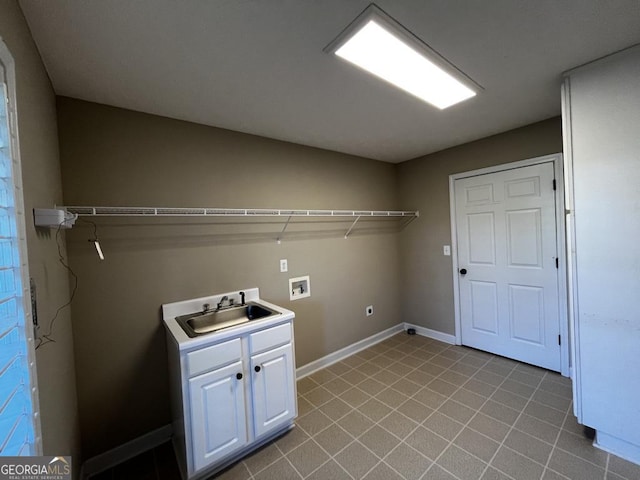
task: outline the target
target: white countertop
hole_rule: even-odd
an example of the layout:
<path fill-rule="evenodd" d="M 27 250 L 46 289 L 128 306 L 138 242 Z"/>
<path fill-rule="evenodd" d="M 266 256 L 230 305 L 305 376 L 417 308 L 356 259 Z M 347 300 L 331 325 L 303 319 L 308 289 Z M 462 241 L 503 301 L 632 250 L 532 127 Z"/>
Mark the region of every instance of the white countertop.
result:
<path fill-rule="evenodd" d="M 163 319 L 168 332 L 181 351 L 186 351 L 198 348 L 202 346 L 247 333 L 259 329 L 267 328 L 283 322 L 292 320 L 295 316 L 294 312 L 274 304 L 265 301 L 259 298 L 259 288 L 244 289 L 245 295 L 245 302 L 255 302 L 279 313 L 278 314 L 209 333 L 192 338 L 188 336 L 176 320 L 176 317 L 192 313 L 201 312 L 204 304 L 216 305 L 224 295 L 235 300 L 239 306 L 239 291 L 230 292 L 172 303 L 162 305 Z"/>

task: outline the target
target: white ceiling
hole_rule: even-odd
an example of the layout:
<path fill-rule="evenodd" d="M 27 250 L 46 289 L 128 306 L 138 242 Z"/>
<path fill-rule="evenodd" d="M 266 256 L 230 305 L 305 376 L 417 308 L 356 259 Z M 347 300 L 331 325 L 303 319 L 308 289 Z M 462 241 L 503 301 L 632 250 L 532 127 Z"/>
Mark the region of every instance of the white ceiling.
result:
<path fill-rule="evenodd" d="M 640 42 L 640 0 L 379 0 L 375 3 L 485 88 L 478 96 L 441 112 L 325 53 L 322 49 L 371 2 L 363 0 L 19 0 L 57 94 L 395 163 L 559 115 L 561 72 Z"/>

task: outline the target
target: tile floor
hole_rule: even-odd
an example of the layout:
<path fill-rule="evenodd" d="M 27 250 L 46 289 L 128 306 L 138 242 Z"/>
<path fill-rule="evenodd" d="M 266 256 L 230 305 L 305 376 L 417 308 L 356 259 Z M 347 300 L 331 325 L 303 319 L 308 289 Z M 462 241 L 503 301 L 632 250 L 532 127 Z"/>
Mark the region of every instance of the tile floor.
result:
<path fill-rule="evenodd" d="M 572 415 L 570 380 L 548 371 L 468 348 L 448 345 L 428 338 L 401 333 L 297 382 L 299 415 L 295 429 L 215 477 L 224 480 L 285 480 L 289 479 L 334 480 L 364 479 L 371 480 L 561 480 L 640 480 L 640 467 L 592 447 Z M 139 467 L 135 476 L 125 477 L 131 469 L 117 467 L 100 475 L 99 480 L 127 478 L 164 480 L 179 477 L 170 450 L 162 454 L 156 448 L 147 458 L 147 469 Z"/>

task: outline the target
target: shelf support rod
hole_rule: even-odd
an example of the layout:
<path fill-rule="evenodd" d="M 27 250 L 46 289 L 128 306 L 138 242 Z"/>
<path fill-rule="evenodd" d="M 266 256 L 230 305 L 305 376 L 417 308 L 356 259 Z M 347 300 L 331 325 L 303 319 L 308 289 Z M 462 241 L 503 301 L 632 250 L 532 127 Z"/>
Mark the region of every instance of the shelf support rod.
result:
<path fill-rule="evenodd" d="M 292 216 L 290 214 L 280 234 L 277 238 L 277 244 L 279 244 L 281 243 L 281 239 L 286 229 L 287 228 Z"/>
<path fill-rule="evenodd" d="M 356 218 L 346 233 L 344 237 L 346 240 L 355 226 L 358 221 L 361 217 L 362 216 L 357 216 Z"/>

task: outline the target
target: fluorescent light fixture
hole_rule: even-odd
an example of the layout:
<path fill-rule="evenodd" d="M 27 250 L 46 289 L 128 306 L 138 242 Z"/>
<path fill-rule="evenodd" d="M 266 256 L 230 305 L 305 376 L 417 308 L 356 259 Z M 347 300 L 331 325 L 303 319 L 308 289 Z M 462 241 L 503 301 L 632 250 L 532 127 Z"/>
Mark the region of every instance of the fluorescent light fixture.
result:
<path fill-rule="evenodd" d="M 336 55 L 438 108 L 443 109 L 475 96 L 480 87 L 474 82 L 376 6 L 372 4 L 327 47 L 325 51 Z"/>

